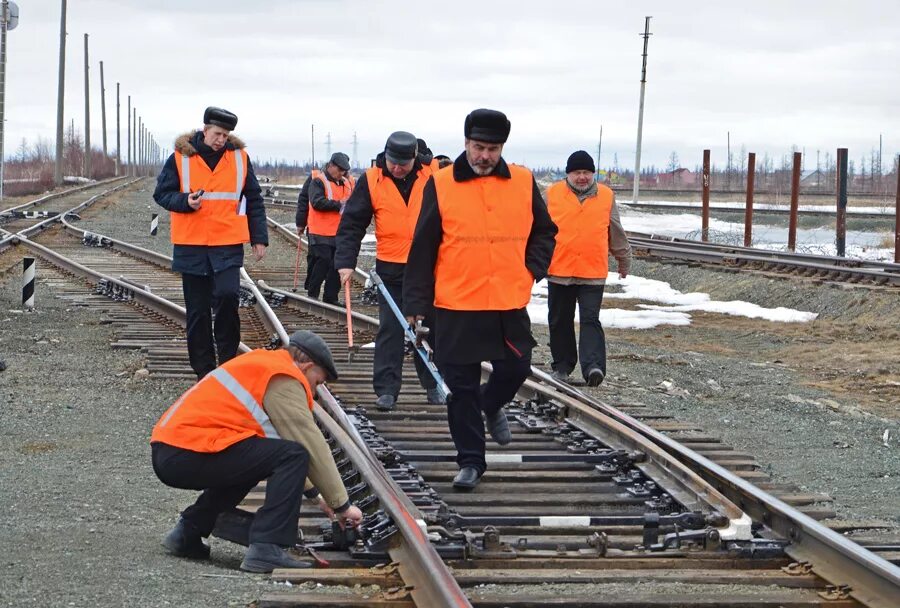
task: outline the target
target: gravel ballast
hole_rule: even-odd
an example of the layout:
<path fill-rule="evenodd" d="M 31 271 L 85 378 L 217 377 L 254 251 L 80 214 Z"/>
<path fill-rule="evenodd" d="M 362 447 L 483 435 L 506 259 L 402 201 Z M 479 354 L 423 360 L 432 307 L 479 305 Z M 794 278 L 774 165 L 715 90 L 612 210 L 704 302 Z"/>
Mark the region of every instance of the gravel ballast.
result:
<path fill-rule="evenodd" d="M 38 270 L 37 312 L 21 312 L 18 251 L 0 257 L 0 286 L 0 358 L 8 367 L 0 373 L 0 525 L 0 606 L 244 606 L 277 586 L 264 577 L 238 571 L 243 548 L 213 538 L 212 562 L 183 561 L 166 555 L 159 542 L 195 494 L 168 488 L 157 480 L 150 466 L 148 436 L 160 413 L 189 386 L 186 382 L 152 378 L 141 381 L 132 373 L 143 366 L 137 353 L 109 348 L 113 332 L 96 311 L 59 299 Z M 807 491 L 830 494 L 840 518 L 884 518 L 899 525 L 900 462 L 897 390 L 889 383 L 900 381 L 900 300 L 895 293 L 869 292 L 637 261 L 632 274 L 667 281 L 682 291 L 705 291 L 718 300 L 742 299 L 764 306 L 784 306 L 817 312 L 821 317 L 810 324 L 784 324 L 706 313 L 692 313 L 692 326 L 633 330 L 607 329 L 609 372 L 607 381 L 592 393 L 611 404 L 643 403 L 678 420 L 695 422 L 739 451 L 751 452 L 776 481 L 795 483 Z M 83 213 L 82 227 L 170 254 L 164 211 L 151 202 L 152 180 L 113 198 L 108 206 Z M 293 252 L 275 235 L 264 267 L 293 267 Z M 535 364 L 549 362 L 546 327 L 535 325 Z M 157 237 L 148 235 L 150 214 L 159 212 L 164 223 Z M 608 299 L 603 307 L 634 307 L 633 301 Z"/>

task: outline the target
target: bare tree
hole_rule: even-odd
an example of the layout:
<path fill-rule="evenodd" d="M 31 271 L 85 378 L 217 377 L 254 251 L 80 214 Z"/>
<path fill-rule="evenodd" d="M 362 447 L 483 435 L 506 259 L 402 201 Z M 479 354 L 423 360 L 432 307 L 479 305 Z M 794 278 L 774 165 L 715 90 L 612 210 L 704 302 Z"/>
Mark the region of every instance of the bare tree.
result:
<path fill-rule="evenodd" d="M 667 172 L 672 173 L 680 167 L 679 159 L 678 155 L 676 151 L 672 151 L 669 157 L 669 161 L 667 167 Z"/>

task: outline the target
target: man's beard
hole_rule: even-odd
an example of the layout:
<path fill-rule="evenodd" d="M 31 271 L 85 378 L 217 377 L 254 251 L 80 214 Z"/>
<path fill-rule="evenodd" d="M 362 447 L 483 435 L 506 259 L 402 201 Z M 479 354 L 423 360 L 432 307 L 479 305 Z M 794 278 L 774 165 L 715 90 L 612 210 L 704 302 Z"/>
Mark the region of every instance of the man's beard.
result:
<path fill-rule="evenodd" d="M 473 171 L 477 175 L 483 176 L 488 175 L 494 170 L 499 162 L 493 164 L 489 163 L 476 164 L 469 161 L 470 166 Z"/>

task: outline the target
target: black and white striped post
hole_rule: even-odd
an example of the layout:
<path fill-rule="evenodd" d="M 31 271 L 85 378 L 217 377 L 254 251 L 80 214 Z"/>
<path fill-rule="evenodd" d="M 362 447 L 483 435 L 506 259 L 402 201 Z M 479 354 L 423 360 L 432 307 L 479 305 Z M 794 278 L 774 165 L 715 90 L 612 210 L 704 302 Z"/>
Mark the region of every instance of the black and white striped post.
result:
<path fill-rule="evenodd" d="M 33 310 L 34 306 L 35 276 L 35 258 L 25 257 L 23 260 L 23 277 L 22 300 L 23 308 Z"/>
<path fill-rule="evenodd" d="M 154 213 L 152 216 L 150 226 L 150 236 L 156 236 L 158 231 L 159 219 L 158 214 Z"/>

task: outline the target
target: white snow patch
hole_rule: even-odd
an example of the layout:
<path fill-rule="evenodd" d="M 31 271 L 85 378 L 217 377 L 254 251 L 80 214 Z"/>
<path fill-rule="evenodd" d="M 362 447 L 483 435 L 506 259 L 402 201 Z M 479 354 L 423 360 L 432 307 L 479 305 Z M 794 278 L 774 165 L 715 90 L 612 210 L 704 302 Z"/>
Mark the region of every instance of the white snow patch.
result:
<path fill-rule="evenodd" d="M 742 301 L 714 301 L 708 294 L 699 292 L 683 293 L 672 288 L 668 283 L 632 275 L 622 280 L 617 273 L 611 273 L 607 279 L 607 288 L 617 286 L 622 287 L 622 292 L 604 292 L 604 299 L 631 299 L 657 303 L 660 305 L 637 304 L 643 310 L 628 310 L 601 307 L 600 320 L 604 327 L 626 329 L 647 329 L 661 325 L 689 325 L 691 321 L 690 311 L 702 311 L 782 322 L 807 322 L 816 318 L 818 314 L 781 307 L 773 309 Z M 547 325 L 548 321 L 547 282 L 543 280 L 533 286 L 531 300 L 527 307 L 532 323 Z M 579 321 L 578 310 L 576 306 L 575 321 Z"/>

